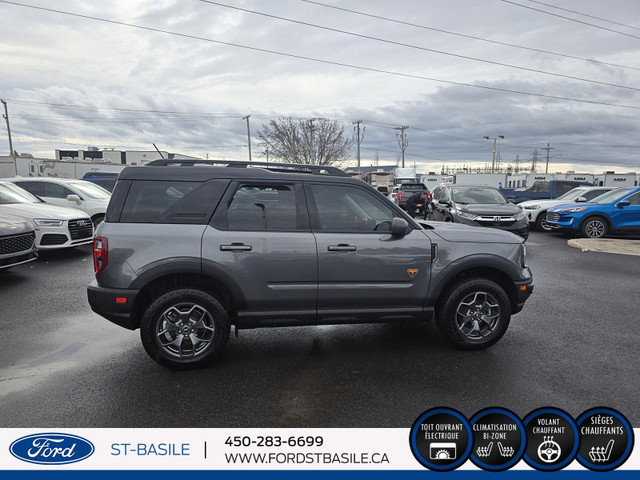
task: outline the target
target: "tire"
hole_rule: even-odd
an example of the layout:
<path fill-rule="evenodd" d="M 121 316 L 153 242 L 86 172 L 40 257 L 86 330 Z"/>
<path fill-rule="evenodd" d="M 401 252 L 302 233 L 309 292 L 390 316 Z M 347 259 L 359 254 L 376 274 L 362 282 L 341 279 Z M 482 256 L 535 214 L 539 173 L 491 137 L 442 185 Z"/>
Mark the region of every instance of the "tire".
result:
<path fill-rule="evenodd" d="M 607 220 L 605 218 L 598 216 L 594 216 L 586 219 L 581 223 L 580 228 L 580 236 L 588 238 L 601 238 L 607 235 L 609 229 Z"/>
<path fill-rule="evenodd" d="M 455 284 L 445 292 L 438 306 L 436 314 L 436 323 L 441 334 L 457 348 L 468 350 L 480 350 L 490 347 L 502 338 L 508 327 L 511 315 L 511 304 L 507 294 L 501 286 L 488 279 L 476 277 L 465 279 Z"/>
<path fill-rule="evenodd" d="M 549 226 L 549 225 L 546 221 L 546 211 L 543 211 L 538 214 L 536 218 L 535 225 L 536 230 L 541 231 L 553 231 L 553 228 Z"/>
<path fill-rule="evenodd" d="M 220 303 L 212 296 L 200 290 L 192 289 L 176 289 L 163 294 L 150 304 L 143 316 L 141 323 L 141 339 L 144 347 L 151 358 L 161 365 L 172 369 L 181 370 L 199 368 L 210 364 L 227 343 L 230 331 L 230 321 L 227 313 Z"/>
<path fill-rule="evenodd" d="M 105 216 L 100 214 L 93 217 L 92 220 L 94 229 L 94 233 L 95 231 L 101 222 L 102 223 L 104 220 Z"/>

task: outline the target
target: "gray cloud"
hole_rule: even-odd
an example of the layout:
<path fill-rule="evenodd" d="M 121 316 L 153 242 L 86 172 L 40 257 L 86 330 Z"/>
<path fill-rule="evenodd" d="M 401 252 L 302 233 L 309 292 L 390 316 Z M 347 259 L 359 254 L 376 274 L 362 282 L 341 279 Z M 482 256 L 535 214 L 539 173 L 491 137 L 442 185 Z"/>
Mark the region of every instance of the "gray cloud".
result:
<path fill-rule="evenodd" d="M 47 156 L 70 145 L 149 149 L 153 141 L 164 149 L 202 156 L 246 159 L 246 124 L 240 117 L 252 113 L 252 132 L 256 135 L 262 123 L 279 116 L 339 118 L 350 132 L 352 119 L 365 120 L 363 161 L 371 163 L 377 150 L 381 163 L 395 163 L 399 152 L 394 126 L 409 125 L 407 158 L 424 170 L 463 164 L 483 165 L 491 159 L 492 144 L 481 137 L 504 135 L 498 146 L 504 162 L 529 162 L 533 151 L 552 143 L 555 167 L 589 171 L 640 170 L 638 110 L 540 98 L 371 72 L 299 59 L 0 3 L 3 27 L 0 62 L 9 72 L 0 76 L 0 96 L 8 100 L 16 150 Z M 639 92 L 543 75 L 368 40 L 249 14 L 193 0 L 86 2 L 67 0 L 54 3 L 57 9 L 184 34 L 341 63 L 496 88 L 640 107 Z M 450 31 L 636 67 L 640 41 L 550 17 L 497 1 L 448 0 L 387 2 L 325 0 L 335 5 Z M 640 88 L 640 71 L 545 55 L 351 14 L 295 0 L 228 0 L 229 4 L 331 27 L 458 54 Z M 637 0 L 618 0 L 616 10 L 603 2 L 571 0 L 564 7 L 623 22 L 640 11 Z M 82 109 L 49 105 L 43 103 L 153 111 L 157 113 Z M 5 133 L 0 129 L 0 155 L 9 151 Z M 51 2 L 31 0 L 33 4 L 52 9 Z"/>

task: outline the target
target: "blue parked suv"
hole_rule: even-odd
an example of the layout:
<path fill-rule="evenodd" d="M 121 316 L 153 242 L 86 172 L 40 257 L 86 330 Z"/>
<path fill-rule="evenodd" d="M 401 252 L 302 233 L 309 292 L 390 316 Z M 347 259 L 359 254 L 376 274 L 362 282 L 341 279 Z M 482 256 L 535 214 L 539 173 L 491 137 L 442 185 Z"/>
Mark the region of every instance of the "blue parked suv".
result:
<path fill-rule="evenodd" d="M 598 197 L 591 203 L 561 205 L 548 210 L 546 220 L 551 227 L 571 233 L 579 233 L 582 237 L 597 238 L 603 237 L 610 233 L 640 233 L 640 187 L 623 187 L 609 192 Z"/>

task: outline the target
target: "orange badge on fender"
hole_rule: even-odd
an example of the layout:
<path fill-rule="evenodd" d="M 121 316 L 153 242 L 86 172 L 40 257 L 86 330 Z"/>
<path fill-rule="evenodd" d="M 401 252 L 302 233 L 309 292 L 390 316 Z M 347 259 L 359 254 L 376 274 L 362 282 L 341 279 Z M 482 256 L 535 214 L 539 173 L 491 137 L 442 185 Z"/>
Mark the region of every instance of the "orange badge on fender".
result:
<path fill-rule="evenodd" d="M 414 278 L 417 274 L 419 270 L 417 269 L 407 269 L 408 275 L 409 273 L 410 278 Z"/>

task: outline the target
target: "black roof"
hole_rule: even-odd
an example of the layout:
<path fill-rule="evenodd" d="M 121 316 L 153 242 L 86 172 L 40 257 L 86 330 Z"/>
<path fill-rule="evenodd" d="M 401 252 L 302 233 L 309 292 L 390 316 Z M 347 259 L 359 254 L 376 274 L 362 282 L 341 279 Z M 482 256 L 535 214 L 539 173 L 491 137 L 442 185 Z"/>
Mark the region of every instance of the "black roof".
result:
<path fill-rule="evenodd" d="M 319 179 L 335 181 L 342 183 L 365 183 L 360 180 L 354 178 L 336 167 L 300 164 L 292 164 L 268 162 L 237 162 L 213 160 L 156 160 L 143 166 L 127 167 L 120 172 L 118 180 L 163 180 L 186 181 L 204 181 L 216 178 L 231 178 L 277 180 L 314 180 Z"/>

